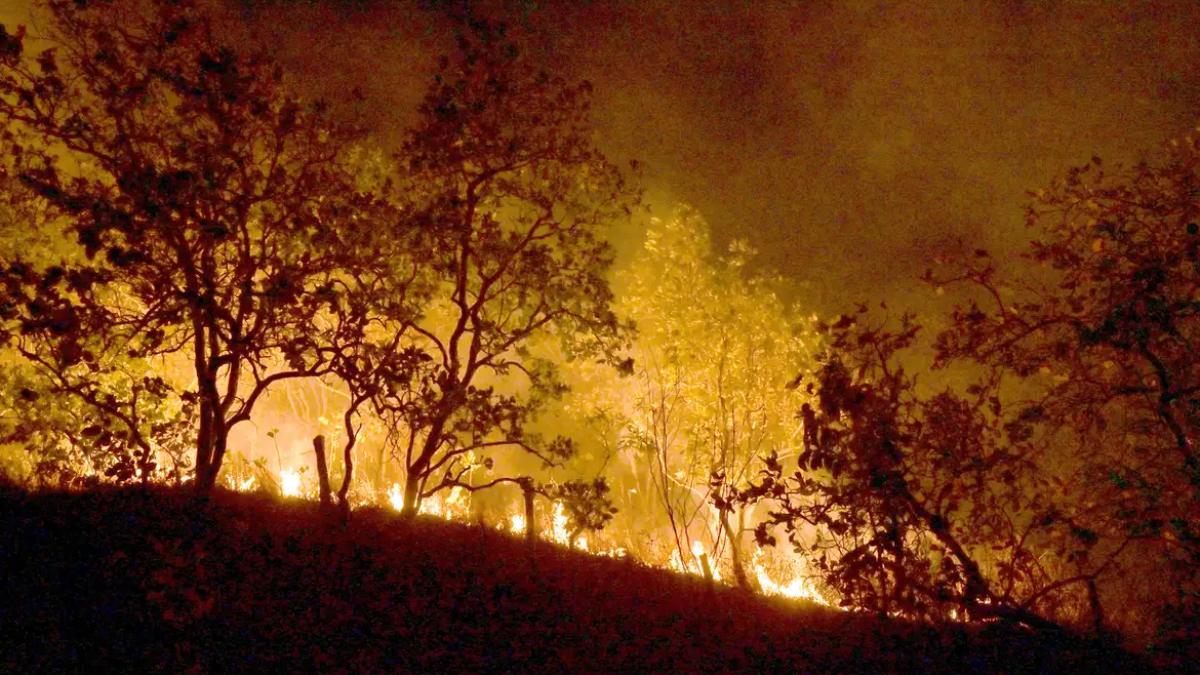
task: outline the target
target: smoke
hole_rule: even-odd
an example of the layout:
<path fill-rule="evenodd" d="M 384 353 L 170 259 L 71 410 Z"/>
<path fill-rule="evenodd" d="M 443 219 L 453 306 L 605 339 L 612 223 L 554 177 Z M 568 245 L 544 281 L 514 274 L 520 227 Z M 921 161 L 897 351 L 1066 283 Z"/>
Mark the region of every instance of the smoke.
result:
<path fill-rule="evenodd" d="M 530 56 L 596 85 L 595 116 L 601 146 L 616 160 L 641 159 L 657 213 L 669 213 L 674 200 L 694 204 L 714 226 L 718 243 L 744 237 L 763 253 L 762 263 L 796 281 L 795 299 L 819 310 L 836 312 L 859 298 L 918 304 L 927 296 L 915 281 L 936 249 L 963 237 L 972 245 L 1012 251 L 1022 241 L 1025 194 L 1094 155 L 1130 163 L 1158 142 L 1189 131 L 1200 119 L 1200 7 L 1191 2 L 846 2 L 759 2 L 679 3 L 666 0 L 618 0 L 607 2 L 494 2 L 491 11 L 529 34 Z M 245 15 L 277 44 L 283 57 L 328 93 L 359 85 L 368 97 L 365 115 L 383 136 L 394 140 L 412 114 L 435 54 L 449 46 L 449 31 L 436 3 L 257 3 Z"/>
<path fill-rule="evenodd" d="M 937 248 L 959 239 L 1001 251 L 1014 251 L 1025 238 L 1022 211 L 1026 193 L 1096 154 L 1112 162 L 1134 162 L 1158 142 L 1189 132 L 1200 120 L 1200 6 L 1189 0 L 1040 1 L 1036 0 L 925 3 L 852 1 L 796 2 L 617 0 L 591 2 L 500 0 L 483 8 L 525 33 L 530 57 L 597 85 L 594 113 L 601 147 L 616 161 L 641 160 L 655 212 L 667 215 L 677 200 L 695 205 L 713 226 L 718 244 L 743 237 L 762 252 L 761 263 L 795 281 L 794 299 L 820 312 L 841 311 L 860 298 L 915 306 L 932 301 L 915 280 Z M 339 103 L 396 148 L 433 72 L 434 59 L 452 45 L 444 10 L 456 2 L 241 0 L 232 13 L 273 50 L 307 91 Z M 30 0 L 13 0 L 0 9 L 0 23 L 29 23 Z M 351 104 L 356 89 L 366 98 Z"/>

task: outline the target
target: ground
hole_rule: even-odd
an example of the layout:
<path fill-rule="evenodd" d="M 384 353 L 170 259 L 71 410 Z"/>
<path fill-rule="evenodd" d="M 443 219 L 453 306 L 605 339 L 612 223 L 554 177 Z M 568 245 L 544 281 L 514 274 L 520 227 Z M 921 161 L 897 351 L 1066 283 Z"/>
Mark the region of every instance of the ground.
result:
<path fill-rule="evenodd" d="M 468 525 L 421 517 L 406 521 L 390 511 L 362 509 L 347 523 L 321 513 L 315 503 L 220 491 L 206 498 L 175 490 L 134 488 L 75 493 L 0 492 L 0 672 L 378 673 L 491 672 L 534 673 L 631 672 L 680 673 L 1009 673 L 1148 672 L 1140 657 L 1074 638 L 1037 636 L 1017 626 L 924 626 L 761 597 L 624 560 L 588 556 L 546 543 L 534 545 L 481 524 Z"/>

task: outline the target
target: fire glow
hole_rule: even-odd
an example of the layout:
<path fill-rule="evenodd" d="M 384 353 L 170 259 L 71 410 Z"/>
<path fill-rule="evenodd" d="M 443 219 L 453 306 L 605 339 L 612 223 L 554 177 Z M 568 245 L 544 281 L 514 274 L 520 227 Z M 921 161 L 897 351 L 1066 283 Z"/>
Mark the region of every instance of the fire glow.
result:
<path fill-rule="evenodd" d="M 762 553 L 758 552 L 755 557 L 754 570 L 762 594 L 809 601 L 829 607 L 837 607 L 824 597 L 809 578 L 798 573 L 785 584 L 774 581 L 761 561 Z M 627 557 L 626 548 L 616 547 L 593 550 L 587 538 L 578 535 L 572 543 L 568 516 L 561 504 L 555 504 L 549 519 L 549 527 L 545 529 L 546 539 L 554 543 L 594 555 L 617 558 Z M 439 493 L 422 501 L 419 513 L 447 520 L 464 521 L 469 518 L 469 492 L 455 487 L 447 493 Z M 721 571 L 702 542 L 693 541 L 690 559 L 685 563 L 675 550 L 665 566 L 649 564 L 693 576 L 704 577 L 706 565 L 714 582 L 723 583 Z M 509 517 L 506 524 L 496 525 L 515 535 L 525 534 L 528 525 L 524 514 L 516 513 Z M 400 484 L 393 483 L 386 494 L 386 500 L 394 511 L 399 512 L 403 509 L 404 495 Z M 285 494 L 299 497 L 299 474 L 293 471 L 286 471 L 280 483 L 285 486 Z M 295 493 L 286 492 L 293 485 Z"/>
<path fill-rule="evenodd" d="M 286 469 L 281 473 L 280 480 L 280 488 L 283 495 L 290 497 L 297 497 L 301 496 L 301 478 L 299 473 L 292 469 Z"/>

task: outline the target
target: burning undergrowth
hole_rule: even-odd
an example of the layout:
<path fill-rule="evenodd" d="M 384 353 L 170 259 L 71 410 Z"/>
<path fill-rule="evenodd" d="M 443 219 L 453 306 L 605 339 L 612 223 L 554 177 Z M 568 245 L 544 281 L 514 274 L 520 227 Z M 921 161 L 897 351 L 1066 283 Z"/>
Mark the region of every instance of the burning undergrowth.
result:
<path fill-rule="evenodd" d="M 534 537 L 588 554 L 613 558 L 637 558 L 640 564 L 703 578 L 715 583 L 735 586 L 728 563 L 720 549 L 709 549 L 700 539 L 693 540 L 688 557 L 681 555 L 678 549 L 644 534 L 640 555 L 634 556 L 612 531 L 585 530 L 560 502 L 553 502 L 535 510 Z M 775 549 L 759 549 L 754 552 L 752 566 L 754 575 L 751 587 L 765 595 L 804 600 L 831 607 L 835 606 L 803 563 Z M 528 515 L 520 510 L 502 506 L 492 512 L 479 508 L 471 491 L 455 487 L 422 500 L 418 512 L 434 518 L 463 523 L 483 524 L 519 536 L 530 536 Z M 283 468 L 276 476 L 261 462 L 250 462 L 240 459 L 231 463 L 233 469 L 222 481 L 229 489 L 246 493 L 258 492 L 291 498 L 317 500 L 319 495 L 318 481 L 304 466 Z M 393 482 L 386 491 L 356 490 L 350 499 L 354 508 L 373 507 L 402 512 L 404 501 L 403 487 Z"/>

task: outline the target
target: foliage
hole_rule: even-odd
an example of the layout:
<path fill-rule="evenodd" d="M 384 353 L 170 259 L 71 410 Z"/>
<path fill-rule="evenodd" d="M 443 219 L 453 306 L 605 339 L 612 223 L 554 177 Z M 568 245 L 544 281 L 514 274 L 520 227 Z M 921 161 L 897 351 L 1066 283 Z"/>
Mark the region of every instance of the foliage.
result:
<path fill-rule="evenodd" d="M 783 525 L 795 550 L 811 560 L 846 605 L 889 614 L 947 619 L 957 616 L 1013 618 L 1040 627 L 1051 625 L 1032 610 L 1048 604 L 1051 582 L 1032 548 L 1048 523 L 1038 507 L 1038 487 L 1024 425 L 1009 425 L 1002 417 L 994 386 L 975 385 L 967 398 L 948 390 L 923 397 L 899 360 L 900 352 L 912 346 L 919 330 L 907 316 L 895 327 L 871 324 L 864 307 L 856 317 L 844 317 L 828 327 L 829 353 L 807 388 L 817 400 L 802 407 L 804 446 L 794 473 L 786 474 L 781 461 L 771 457 L 759 483 L 737 494 L 741 501 L 771 500 L 771 517 L 758 528 L 759 542 L 773 545 L 772 526 Z"/>
<path fill-rule="evenodd" d="M 404 511 L 415 514 L 422 499 L 454 486 L 473 491 L 525 479 L 504 474 L 476 479 L 496 467 L 491 453 L 513 450 L 538 459 L 547 467 L 558 466 L 575 452 L 574 442 L 564 437 L 543 440 L 528 427 L 545 406 L 565 392 L 555 361 L 539 356 L 535 347 L 549 339 L 559 340 L 566 356 L 617 364 L 629 330 L 610 309 L 613 297 L 605 276 L 614 255 L 603 235 L 607 226 L 630 215 L 640 196 L 594 146 L 588 118 L 589 84 L 573 84 L 537 71 L 524 62 L 500 26 L 463 19 L 456 53 L 446 58 L 421 108 L 421 118 L 398 157 L 396 193 L 402 218 L 417 225 L 420 247 L 413 278 L 432 294 L 419 316 L 388 312 L 395 295 L 385 284 L 363 298 L 379 319 L 362 351 L 362 365 L 341 373 L 388 427 L 391 452 L 405 470 Z"/>
<path fill-rule="evenodd" d="M 590 481 L 574 480 L 546 486 L 540 491 L 553 502 L 562 505 L 572 526 L 568 542 L 573 548 L 575 538 L 584 531 L 600 531 L 613 519 L 617 511 L 608 495 L 611 489 L 603 478 L 597 478 Z"/>
<path fill-rule="evenodd" d="M 79 252 L 44 266 L 17 255 L 6 260 L 2 306 L 6 338 L 41 376 L 40 393 L 79 401 L 116 441 L 136 450 L 139 471 L 147 476 L 157 452 L 179 437 L 174 425 L 193 424 L 197 486 L 211 488 L 220 469 L 230 428 L 249 419 L 255 403 L 274 381 L 325 372 L 328 359 L 311 328 L 325 306 L 336 304 L 332 278 L 354 250 L 357 227 L 349 215 L 359 197 L 346 166 L 353 134 L 328 122 L 319 108 L 306 108 L 286 93 L 281 72 L 260 52 L 235 50 L 219 41 L 209 15 L 189 1 L 144 0 L 80 2 L 48 0 L 40 5 L 49 19 L 48 50 L 30 53 L 24 31 L 0 31 L 0 121 L 13 175 L 38 197 L 40 219 L 32 223 L 77 244 Z M 174 381 L 144 373 L 148 361 L 160 371 L 182 368 L 189 374 Z M 174 408 L 173 418 L 159 421 L 146 411 Z"/>
<path fill-rule="evenodd" d="M 776 280 L 751 270 L 754 253 L 744 242 L 734 242 L 725 254 L 714 253 L 706 222 L 690 208 L 680 208 L 670 220 L 655 223 L 647 234 L 645 245 L 629 269 L 622 271 L 619 310 L 636 322 L 639 332 L 632 354 L 635 366 L 632 378 L 611 378 L 590 397 L 591 414 L 601 414 L 618 430 L 620 456 L 641 504 L 629 504 L 643 524 L 668 520 L 675 548 L 683 561 L 692 559 L 692 540 L 703 541 L 718 557 L 728 553 L 735 578 L 744 586 L 754 583 L 744 570 L 741 539 L 749 515 L 741 511 L 731 515 L 711 506 L 729 495 L 710 491 L 710 477 L 715 473 L 725 477 L 727 489 L 744 485 L 754 472 L 755 462 L 772 450 L 788 453 L 794 442 L 794 411 L 803 399 L 801 392 L 786 388 L 781 374 L 807 368 L 812 336 L 806 320 L 788 311 L 772 289 Z"/>
<path fill-rule="evenodd" d="M 818 403 L 802 407 L 805 449 L 792 473 L 773 457 L 758 483 L 736 493 L 737 501 L 775 504 L 758 537 L 770 545 L 772 523 L 784 526 L 795 549 L 814 558 L 845 604 L 888 613 L 936 617 L 1006 618 L 1050 630 L 1061 624 L 1086 625 L 1100 633 L 1118 630 L 1130 639 L 1162 649 L 1194 648 L 1197 587 L 1200 481 L 1194 444 L 1200 408 L 1200 372 L 1194 350 L 1198 338 L 1200 145 L 1191 139 L 1167 145 L 1154 161 L 1108 173 L 1098 158 L 1035 195 L 1028 222 L 1037 233 L 1023 259 L 1033 266 L 1008 274 L 985 250 L 974 251 L 927 280 L 939 287 L 954 285 L 966 294 L 933 345 L 937 368 L 973 368 L 973 383 L 964 390 L 927 391 L 901 365 L 917 343 L 920 326 L 909 316 L 897 323 L 874 321 L 865 307 L 827 327 L 830 348 L 810 388 Z"/>
<path fill-rule="evenodd" d="M 931 278 L 938 284 L 961 284 L 979 296 L 953 313 L 953 327 L 938 338 L 941 362 L 966 361 L 1021 381 L 1027 392 L 1016 415 L 1035 420 L 1058 464 L 1060 518 L 1096 538 L 1096 550 L 1123 552 L 1108 574 L 1096 582 L 1115 594 L 1128 587 L 1118 576 L 1130 573 L 1160 582 L 1140 584 L 1142 590 L 1118 601 L 1143 610 L 1167 600 L 1176 605 L 1195 605 L 1200 581 L 1200 465 L 1195 444 L 1200 423 L 1200 363 L 1195 359 L 1200 333 L 1200 143 L 1193 137 L 1165 144 L 1157 156 L 1129 168 L 1106 169 L 1100 158 L 1073 170 L 1047 190 L 1038 192 L 1028 212 L 1029 226 L 1038 232 L 1024 257 L 1041 272 L 1018 280 L 1002 275 L 984 251 L 961 263 L 957 271 Z M 1090 574 L 1097 561 L 1077 555 L 1072 564 L 1079 574 Z M 1136 629 L 1137 611 L 1129 611 L 1121 622 Z M 1193 628 L 1189 640 L 1200 639 Z"/>

